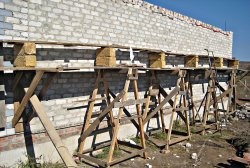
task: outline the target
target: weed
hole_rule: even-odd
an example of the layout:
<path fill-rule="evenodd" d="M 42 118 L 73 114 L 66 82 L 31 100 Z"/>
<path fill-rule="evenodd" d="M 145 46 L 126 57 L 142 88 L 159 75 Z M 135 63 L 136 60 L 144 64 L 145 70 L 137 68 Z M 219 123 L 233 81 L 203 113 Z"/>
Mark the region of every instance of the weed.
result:
<path fill-rule="evenodd" d="M 104 159 L 107 158 L 107 157 L 109 153 L 110 147 L 106 147 L 104 148 L 103 148 L 101 153 L 97 154 L 95 157 L 100 159 Z M 121 155 L 121 153 L 119 149 L 115 148 L 113 153 L 113 157 L 117 157 L 117 156 Z"/>
<path fill-rule="evenodd" d="M 160 140 L 165 140 L 167 138 L 167 134 L 163 132 L 160 132 L 153 134 L 153 137 Z"/>

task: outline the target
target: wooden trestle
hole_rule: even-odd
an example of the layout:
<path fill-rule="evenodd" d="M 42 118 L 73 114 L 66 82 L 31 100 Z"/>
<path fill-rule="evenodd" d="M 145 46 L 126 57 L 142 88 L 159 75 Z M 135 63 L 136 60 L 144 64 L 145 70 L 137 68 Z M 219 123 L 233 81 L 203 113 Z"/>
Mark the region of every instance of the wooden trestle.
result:
<path fill-rule="evenodd" d="M 160 81 L 157 77 L 157 71 L 164 71 L 164 70 L 136 67 L 107 68 L 103 67 L 94 67 L 97 74 L 96 82 L 89 100 L 89 104 L 85 122 L 81 136 L 78 151 L 78 157 L 97 164 L 104 167 L 110 166 L 136 156 L 147 157 L 146 150 L 146 139 L 150 140 L 159 146 L 168 150 L 170 145 L 174 144 L 187 139 L 191 138 L 189 123 L 194 117 L 196 113 L 193 102 L 191 84 L 188 80 L 187 74 L 190 69 L 165 69 L 179 76 L 175 88 L 168 94 L 161 85 Z M 40 101 L 45 94 L 49 87 L 53 78 L 56 74 L 65 70 L 69 71 L 68 67 L 65 69 L 49 68 L 51 69 L 28 68 L 29 72 L 33 72 L 34 75 L 28 88 L 22 85 L 21 80 L 30 81 L 26 79 L 27 75 L 23 75 L 24 69 L 13 68 L 15 73 L 15 77 L 13 83 L 13 91 L 15 94 L 15 114 L 12 122 L 14 127 L 18 125 L 29 100 L 33 107 L 33 111 L 25 116 L 29 118 L 24 122 L 28 122 L 32 119 L 35 111 L 58 152 L 67 167 L 77 167 L 77 165 L 59 136 L 56 130 L 49 119 Z M 202 103 L 205 102 L 205 108 L 202 120 L 203 131 L 208 128 L 207 121 L 208 113 L 212 110 L 217 125 L 219 110 L 223 111 L 217 107 L 218 102 L 223 102 L 223 98 L 227 97 L 228 101 L 227 109 L 224 110 L 228 115 L 235 110 L 235 70 L 228 70 L 231 74 L 227 90 L 220 86 L 214 76 L 214 71 L 209 72 L 209 84 L 206 94 Z M 86 142 L 86 138 L 95 132 L 98 126 L 106 116 L 109 118 L 109 124 L 111 131 L 111 138 L 109 142 L 88 149 L 84 149 Z M 140 136 L 140 145 L 134 145 L 118 140 L 117 137 L 121 123 L 125 120 L 131 121 L 138 131 Z M 122 69 L 127 71 L 127 77 L 122 91 L 116 95 L 110 90 L 108 82 L 105 76 L 106 70 L 118 70 Z M 164 142 L 158 142 L 147 133 L 144 129 L 149 120 L 154 117 L 158 112 L 162 123 L 161 130 L 168 136 Z M 140 99 L 138 95 L 138 70 L 147 70 L 151 73 L 149 90 L 146 98 Z M 109 154 L 106 161 L 99 160 L 86 154 L 106 146 L 110 146 Z M 137 150 L 117 159 L 113 159 L 114 148 L 120 148 L 120 145 L 127 145 Z M 184 135 L 177 135 L 173 128 L 176 116 L 185 123 L 185 130 Z M 96 100 L 102 100 L 106 101 L 106 108 L 98 112 L 93 112 L 93 108 Z M 46 73 L 46 79 L 37 97 L 34 92 L 39 82 L 42 78 Z M 132 81 L 134 95 L 134 99 L 127 99 L 128 90 L 131 84 Z M 104 86 L 104 93 L 105 97 L 97 98 L 98 90 L 100 86 Z M 150 110 L 151 98 L 156 96 L 157 102 L 157 106 Z M 132 114 L 125 106 L 132 106 L 133 104 L 136 109 L 136 115 Z M 164 115 L 171 115 L 170 123 L 168 127 L 166 125 Z M 168 103 L 171 108 L 171 112 L 165 112 L 163 107 Z M 119 109 L 117 116 L 113 116 L 113 112 L 114 107 Z M 97 116 L 95 120 L 90 122 L 93 114 Z M 216 87 L 220 90 L 221 94 L 216 94 Z M 142 104 L 145 108 L 142 114 Z M 127 118 L 122 117 L 124 113 Z M 213 109 L 210 108 L 212 104 Z"/>
<path fill-rule="evenodd" d="M 88 111 L 83 129 L 83 133 L 80 137 L 80 142 L 78 152 L 78 157 L 83 158 L 88 161 L 93 162 L 101 166 L 106 167 L 120 162 L 136 156 L 140 155 L 146 158 L 146 153 L 145 149 L 146 149 L 145 141 L 143 129 L 142 115 L 141 112 L 140 105 L 146 101 L 143 99 L 139 99 L 138 90 L 138 86 L 137 82 L 138 78 L 138 69 L 131 67 L 127 69 L 127 77 L 125 81 L 124 88 L 117 96 L 112 93 L 108 87 L 108 83 L 104 75 L 104 70 L 98 70 L 97 75 L 96 81 L 91 97 L 91 101 L 89 105 Z M 98 146 L 93 147 L 90 149 L 84 149 L 85 141 L 90 134 L 95 131 L 98 126 L 107 115 L 109 115 L 112 128 L 112 133 L 110 142 L 104 145 L 102 144 Z M 121 141 L 117 139 L 118 134 L 121 122 L 125 119 L 121 117 L 123 113 L 127 115 L 128 120 L 137 119 L 138 125 L 136 123 L 136 127 L 140 134 L 141 146 L 132 145 Z M 90 126 L 90 120 L 93 113 L 93 109 L 95 102 L 96 97 L 98 90 L 99 82 L 103 82 L 105 92 L 107 101 L 107 107 L 99 113 L 98 117 L 94 121 Z M 128 145 L 139 149 L 138 151 L 129 153 L 121 158 L 114 160 L 113 159 L 114 148 L 119 148 L 119 144 Z M 101 148 L 106 146 L 110 146 L 107 161 L 102 161 L 90 156 L 83 154 L 89 153 L 93 151 Z M 127 100 L 127 96 L 129 87 L 132 81 L 134 93 L 134 99 Z M 135 104 L 136 110 L 136 115 L 131 116 L 126 109 L 125 106 L 130 106 Z M 119 108 L 118 116 L 114 117 L 112 111 L 113 108 Z M 114 99 L 112 102 L 110 99 L 110 93 Z"/>
<path fill-rule="evenodd" d="M 164 134 L 168 134 L 165 141 L 160 141 L 152 137 L 148 137 L 148 139 L 154 143 L 156 145 L 160 147 L 164 147 L 167 151 L 168 150 L 170 145 L 174 144 L 179 142 L 190 138 L 189 118 L 189 114 L 188 114 L 191 106 L 192 105 L 187 102 L 189 92 L 188 89 L 188 83 L 185 82 L 186 72 L 186 70 L 178 70 L 180 71 L 175 71 L 173 72 L 177 72 L 179 78 L 178 78 L 176 86 L 168 95 L 164 89 L 165 88 L 162 88 L 158 79 L 155 75 L 155 74 L 154 70 L 152 73 L 152 77 L 150 79 L 150 83 L 149 90 L 145 107 L 145 111 L 143 115 L 144 119 L 143 123 L 145 124 L 153 117 L 159 112 L 160 112 L 160 117 L 162 126 L 162 130 Z M 174 118 L 178 116 L 184 122 L 186 127 L 186 131 L 183 136 L 183 133 L 179 134 L 178 136 L 177 131 L 173 132 L 173 126 L 175 121 Z M 170 119 L 170 123 L 167 129 L 166 126 L 163 110 L 162 108 L 168 103 L 172 106 L 172 110 L 171 112 L 167 112 L 168 115 L 171 115 Z M 149 113 L 149 107 L 150 101 L 152 96 L 157 96 L 158 98 L 158 106 L 156 107 Z M 165 98 L 161 102 L 161 97 Z M 155 87 L 153 85 L 153 81 L 157 81 L 154 83 Z M 171 99 L 173 98 L 174 100 Z"/>
<path fill-rule="evenodd" d="M 86 69 L 90 68 L 94 69 L 97 75 L 94 87 L 91 95 L 87 102 L 89 102 L 84 125 L 79 139 L 78 150 L 78 157 L 91 162 L 95 163 L 100 166 L 107 167 L 136 156 L 147 157 L 146 148 L 146 139 L 148 139 L 164 149 L 168 150 L 170 145 L 191 138 L 189 125 L 191 120 L 193 124 L 198 115 L 202 128 L 204 134 L 206 129 L 211 127 L 208 123 L 208 115 L 212 114 L 214 120 L 213 124 L 218 128 L 219 115 L 221 112 L 225 113 L 226 119 L 229 114 L 235 111 L 236 107 L 236 99 L 235 95 L 236 89 L 236 72 L 235 68 L 224 68 L 220 69 L 231 74 L 229 80 L 228 89 L 222 88 L 216 78 L 217 73 L 215 68 L 212 68 L 206 73 L 209 80 L 206 93 L 199 107 L 205 104 L 202 118 L 200 115 L 200 110 L 196 110 L 193 98 L 192 85 L 189 78 L 189 71 L 200 70 L 207 70 L 207 68 L 197 68 L 197 59 L 196 55 L 191 63 L 195 67 L 175 68 L 164 68 L 160 69 L 154 68 L 146 68 L 133 66 L 113 67 L 89 67 L 67 68 L 40 68 L 14 67 L 12 68 L 0 67 L 0 71 L 9 70 L 13 70 L 15 75 L 13 83 L 14 101 L 15 114 L 12 123 L 13 128 L 21 124 L 21 119 L 24 115 L 24 111 L 29 101 L 33 107 L 30 113 L 26 114 L 26 118 L 24 122 L 29 123 L 36 113 L 48 134 L 56 149 L 67 167 L 77 167 L 77 165 L 66 147 L 63 143 L 60 137 L 46 113 L 40 101 L 42 99 L 49 87 L 53 78 L 60 72 L 67 71 L 76 72 L 80 69 Z M 110 141 L 100 145 L 91 147 L 90 149 L 85 149 L 86 142 L 86 138 L 98 131 L 98 127 L 104 118 L 108 118 L 108 128 L 110 131 Z M 140 137 L 140 145 L 133 145 L 116 139 L 123 120 L 130 121 L 135 126 L 139 133 Z M 106 70 L 126 70 L 127 74 L 123 89 L 118 94 L 114 94 L 110 89 L 105 74 L 109 72 Z M 147 123 L 155 116 L 159 116 L 161 121 L 161 127 L 160 131 L 167 135 L 165 141 L 159 143 L 147 132 L 143 131 Z M 178 76 L 175 88 L 168 94 L 161 85 L 157 75 L 157 71 L 170 71 Z M 146 98 L 142 99 L 139 98 L 138 82 L 138 70 L 142 70 L 147 71 L 152 74 L 150 78 L 148 93 Z M 108 157 L 106 161 L 100 160 L 87 154 L 106 146 L 110 146 Z M 123 145 L 127 145 L 135 149 L 137 149 L 118 159 L 113 158 L 115 148 L 119 148 Z M 175 134 L 174 127 L 175 117 L 181 120 L 185 123 L 185 132 L 180 135 Z M 97 100 L 105 101 L 106 107 L 98 112 L 94 112 L 94 107 Z M 32 72 L 34 75 L 28 87 L 23 85 L 22 80 L 28 81 L 23 71 Z M 45 73 L 46 75 L 45 81 L 38 95 L 35 94 L 38 85 Z M 132 82 L 134 97 L 133 99 L 127 99 L 128 90 Z M 218 102 L 223 103 L 223 99 L 227 97 L 228 102 L 227 107 L 222 104 L 223 109 L 218 109 Z M 100 98 L 96 98 L 99 90 L 102 85 L 104 89 L 104 96 Z M 150 110 L 151 99 L 153 96 L 158 103 Z M 134 114 L 125 107 L 128 106 L 135 106 L 136 114 Z M 170 115 L 170 125 L 166 125 L 165 115 Z M 164 108 L 168 103 L 170 106 L 170 112 L 165 112 Z M 118 115 L 114 117 L 113 112 L 114 108 L 118 108 Z M 97 116 L 93 122 L 91 122 L 93 115 Z M 186 62 L 190 65 L 190 59 Z M 144 110 L 140 107 L 144 106 Z M 216 90 L 219 89 L 219 94 Z M 126 118 L 123 117 L 125 113 Z"/>

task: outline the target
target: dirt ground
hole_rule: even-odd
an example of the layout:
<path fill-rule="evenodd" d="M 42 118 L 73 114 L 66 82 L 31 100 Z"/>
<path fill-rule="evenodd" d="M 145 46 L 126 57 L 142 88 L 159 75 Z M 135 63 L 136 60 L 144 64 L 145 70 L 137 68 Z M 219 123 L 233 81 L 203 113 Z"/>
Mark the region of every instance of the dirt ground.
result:
<path fill-rule="evenodd" d="M 209 132 L 202 136 L 202 135 L 193 133 L 191 140 L 182 142 L 174 145 L 170 146 L 170 153 L 164 154 L 160 153 L 160 149 L 155 146 L 151 143 L 147 142 L 148 159 L 144 159 L 140 157 L 136 157 L 120 163 L 113 166 L 115 168 L 141 168 L 146 167 L 150 168 L 151 166 L 157 168 L 188 168 L 192 167 L 209 168 L 213 167 L 220 168 L 244 168 L 245 166 L 239 163 L 231 161 L 231 158 L 237 155 L 242 155 L 242 152 L 248 148 L 250 148 L 246 146 L 250 143 L 250 121 L 247 120 L 231 121 L 227 127 L 223 128 L 222 132 L 217 132 L 213 134 Z M 191 159 L 191 154 L 196 153 L 198 157 L 197 159 Z M 117 157 L 124 154 L 117 152 Z M 83 167 L 92 167 L 85 164 L 83 164 Z M 188 145 L 190 147 L 185 147 Z"/>

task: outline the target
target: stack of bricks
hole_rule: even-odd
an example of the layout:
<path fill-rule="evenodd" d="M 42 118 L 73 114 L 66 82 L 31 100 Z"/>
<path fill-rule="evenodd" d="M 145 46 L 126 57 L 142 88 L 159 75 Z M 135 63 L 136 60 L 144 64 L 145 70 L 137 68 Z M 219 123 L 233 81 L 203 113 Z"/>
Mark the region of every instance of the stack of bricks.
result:
<path fill-rule="evenodd" d="M 104 66 L 111 67 L 116 66 L 116 52 L 115 48 L 99 48 L 101 49 L 97 49 L 96 54 L 96 66 Z"/>
<path fill-rule="evenodd" d="M 223 67 L 224 62 L 223 61 L 223 57 L 214 57 L 212 66 L 215 67 L 220 67 L 218 68 Z"/>
<path fill-rule="evenodd" d="M 239 60 L 228 60 L 228 67 L 234 68 L 238 69 L 239 67 Z"/>
<path fill-rule="evenodd" d="M 198 66 L 199 57 L 196 55 L 189 55 L 191 56 L 186 56 L 185 59 L 185 67 L 193 67 L 197 68 Z"/>
<path fill-rule="evenodd" d="M 26 42 L 24 43 L 15 43 L 14 48 L 14 66 L 19 67 L 35 67 L 36 65 L 36 44 L 34 43 Z"/>
<path fill-rule="evenodd" d="M 163 52 L 159 53 L 150 53 L 149 56 L 149 64 L 150 68 L 164 68 L 166 64 L 165 57 L 165 53 Z"/>

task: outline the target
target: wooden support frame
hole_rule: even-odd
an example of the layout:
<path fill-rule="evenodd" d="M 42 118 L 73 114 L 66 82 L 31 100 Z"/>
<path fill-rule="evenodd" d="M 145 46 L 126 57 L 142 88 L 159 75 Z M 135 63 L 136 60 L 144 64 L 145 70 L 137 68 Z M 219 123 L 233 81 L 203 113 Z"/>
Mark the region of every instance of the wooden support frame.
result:
<path fill-rule="evenodd" d="M 159 89 L 159 93 L 158 97 L 159 101 L 160 101 L 158 106 L 152 111 L 148 114 L 148 107 L 151 96 L 151 94 L 148 94 L 147 98 L 148 102 L 146 102 L 145 111 L 145 117 L 143 122 L 144 126 L 157 112 L 162 112 L 160 116 L 164 133 L 167 131 L 167 137 L 166 141 L 162 142 L 159 143 L 159 140 L 157 140 L 149 136 L 149 140 L 156 144 L 156 145 L 160 147 L 164 146 L 168 151 L 170 145 L 190 138 L 191 137 L 189 125 L 189 120 L 188 115 L 189 107 L 187 107 L 187 98 L 186 98 L 188 91 L 187 93 L 188 86 L 185 82 L 184 79 L 186 75 L 186 71 L 184 71 L 180 70 L 178 74 L 179 76 L 176 87 L 168 94 L 165 91 L 159 84 L 158 80 L 155 76 L 155 72 L 152 73 L 153 78 L 151 78 L 150 83 L 149 90 L 153 89 L 152 79 L 156 79 Z M 187 130 L 187 135 L 185 136 L 178 136 L 178 138 L 174 138 L 174 136 L 172 136 L 172 132 L 174 121 L 174 117 L 176 113 L 184 122 L 186 126 Z M 170 113 L 171 117 L 170 124 L 168 129 L 165 129 L 165 124 L 162 108 L 166 103 L 169 103 L 173 108 L 172 112 Z M 178 109 L 177 105 L 177 101 L 178 97 L 182 97 L 182 105 Z M 160 100 L 161 94 L 160 96 L 161 93 L 164 98 L 161 102 L 161 98 Z M 172 99 L 174 96 L 174 102 Z"/>
<path fill-rule="evenodd" d="M 67 167 L 73 168 L 77 167 L 77 165 L 72 157 L 69 152 L 67 148 L 63 143 L 60 137 L 49 118 L 43 108 L 43 107 L 38 98 L 34 93 L 35 90 L 44 73 L 44 71 L 36 71 L 36 73 L 29 87 L 30 88 L 23 88 L 23 92 L 25 93 L 20 104 L 18 103 L 20 102 L 15 102 L 14 107 L 15 105 L 16 113 L 14 114 L 13 123 L 13 127 L 15 127 L 21 116 L 28 102 L 29 101 L 30 101 L 33 107 L 42 123 L 50 138 L 63 161 Z M 23 86 L 20 83 L 22 75 L 20 74 L 15 78 L 14 85 L 14 93 L 17 88 L 17 86 Z M 45 89 L 44 92 L 45 94 Z"/>
<path fill-rule="evenodd" d="M 144 134 L 143 129 L 143 123 L 141 115 L 140 104 L 144 103 L 146 99 L 139 99 L 139 94 L 137 81 L 138 77 L 138 73 L 137 69 L 128 68 L 127 78 L 125 82 L 123 90 L 116 96 L 107 88 L 106 90 L 107 94 L 112 93 L 111 95 L 114 99 L 110 103 L 99 115 L 94 122 L 88 125 L 85 129 L 80 137 L 81 147 L 83 147 L 86 139 L 95 129 L 109 112 L 111 112 L 113 108 L 119 108 L 118 114 L 112 124 L 113 126 L 113 132 L 110 144 L 109 154 L 107 160 L 108 161 L 101 161 L 97 159 L 90 156 L 83 155 L 84 149 L 79 150 L 78 155 L 79 157 L 102 166 L 106 167 L 127 159 L 141 154 L 146 159 L 146 151 L 145 153 L 146 146 Z M 129 115 L 128 120 L 131 120 L 138 130 L 140 132 L 141 146 L 138 146 L 140 150 L 136 152 L 136 154 L 132 153 L 119 159 L 113 160 L 113 156 L 114 150 L 121 142 L 117 142 L 117 137 L 122 119 L 122 115 L 123 111 L 128 117 Z M 127 95 L 128 91 L 131 81 L 132 81 L 134 92 L 134 100 L 127 100 Z M 128 105 L 135 105 L 137 114 L 133 116 L 124 108 Z M 92 95 L 90 99 L 95 99 L 96 97 L 98 84 L 99 82 L 99 77 L 97 77 L 96 82 Z M 88 152 L 92 152 L 94 150 L 87 150 Z M 89 110 L 90 114 L 92 110 L 89 107 L 90 111 Z M 138 122 L 135 121 L 135 118 L 137 118 Z M 90 104 L 95 101 L 91 101 Z"/>
<path fill-rule="evenodd" d="M 209 74 L 208 78 L 209 78 L 207 90 L 202 102 L 201 103 L 200 108 L 202 105 L 204 101 L 205 103 L 205 104 L 203 112 L 203 117 L 201 122 L 202 126 L 201 134 L 204 135 L 206 130 L 212 128 L 213 124 L 215 127 L 215 131 L 218 131 L 219 127 L 218 126 L 219 113 L 218 112 L 218 101 L 219 97 L 221 100 L 222 96 L 223 95 L 216 96 L 217 89 L 216 82 L 217 73 L 216 70 L 215 70 L 209 69 L 211 70 L 207 73 Z M 208 118 L 209 114 L 210 116 L 212 115 L 214 119 L 215 120 L 211 123 L 208 123 Z M 213 107 L 211 110 L 211 106 Z M 199 109 L 198 112 L 200 109 L 199 107 Z M 211 111 L 212 109 L 212 113 Z M 197 122 L 196 124 L 198 124 Z"/>

